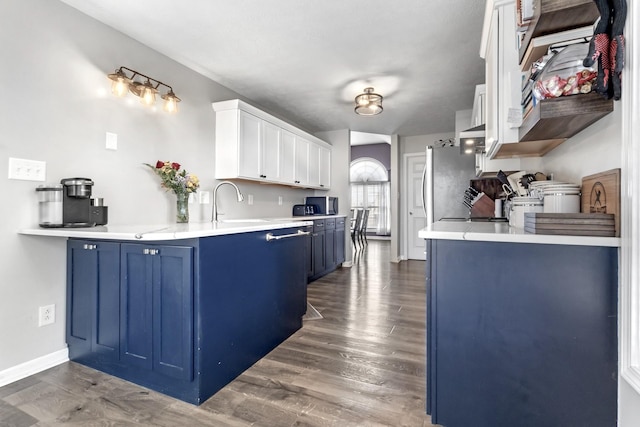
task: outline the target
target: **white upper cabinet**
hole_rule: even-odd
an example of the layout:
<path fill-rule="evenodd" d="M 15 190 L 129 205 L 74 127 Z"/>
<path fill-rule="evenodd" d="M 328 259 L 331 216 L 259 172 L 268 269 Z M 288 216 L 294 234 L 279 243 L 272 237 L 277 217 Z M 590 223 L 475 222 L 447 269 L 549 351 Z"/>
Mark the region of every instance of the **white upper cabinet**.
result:
<path fill-rule="evenodd" d="M 515 0 L 488 0 L 486 8 L 482 42 L 480 56 L 485 59 L 486 67 L 486 137 L 485 142 L 487 155 L 493 159 L 500 145 L 519 142 L 519 122 L 517 113 L 521 112 L 520 99 L 521 72 L 518 61 L 518 52 L 516 40 L 516 13 Z M 511 109 L 512 111 L 511 118 L 509 113 Z"/>
<path fill-rule="evenodd" d="M 308 188 L 330 189 L 331 146 L 325 142 L 240 100 L 231 100 L 211 104 L 216 113 L 215 174 L 216 179 L 243 179 Z"/>
<path fill-rule="evenodd" d="M 279 162 L 280 164 L 281 138 L 281 129 L 277 126 L 265 121 L 262 121 L 262 136 L 260 149 L 261 153 L 260 178 L 272 181 L 281 181 Z"/>
<path fill-rule="evenodd" d="M 331 168 L 331 152 L 328 148 L 324 147 L 320 147 L 320 183 L 320 187 L 325 188 L 330 188 Z"/>
<path fill-rule="evenodd" d="M 320 147 L 316 144 L 309 144 L 309 163 L 308 172 L 309 184 L 314 187 L 320 187 Z"/>
<path fill-rule="evenodd" d="M 279 169 L 279 174 L 281 182 L 293 185 L 295 181 L 296 150 L 295 152 L 296 144 L 296 138 L 294 134 L 285 130 L 281 130 L 281 137 Z"/>
<path fill-rule="evenodd" d="M 260 168 L 261 162 L 261 156 L 262 146 L 261 148 L 262 121 L 256 117 L 239 110 L 238 117 L 239 121 L 238 154 L 238 167 L 239 169 L 238 176 L 248 178 L 259 178 L 261 172 Z"/>
<path fill-rule="evenodd" d="M 306 187 L 310 186 L 309 173 L 309 165 L 310 159 L 309 152 L 310 142 L 305 139 L 297 136 L 295 139 L 295 184 Z"/>

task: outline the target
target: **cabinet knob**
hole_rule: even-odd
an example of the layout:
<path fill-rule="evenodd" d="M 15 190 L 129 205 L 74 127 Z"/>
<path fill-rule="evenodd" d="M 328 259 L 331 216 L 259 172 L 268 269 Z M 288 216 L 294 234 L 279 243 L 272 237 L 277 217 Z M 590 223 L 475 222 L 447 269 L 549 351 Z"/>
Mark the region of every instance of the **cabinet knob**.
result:
<path fill-rule="evenodd" d="M 146 248 L 143 250 L 143 254 L 148 255 L 158 255 L 160 251 L 158 250 L 160 249 L 152 249 Z"/>
<path fill-rule="evenodd" d="M 95 244 L 84 244 L 83 247 L 83 249 L 88 250 L 93 250 L 97 249 L 97 245 Z"/>

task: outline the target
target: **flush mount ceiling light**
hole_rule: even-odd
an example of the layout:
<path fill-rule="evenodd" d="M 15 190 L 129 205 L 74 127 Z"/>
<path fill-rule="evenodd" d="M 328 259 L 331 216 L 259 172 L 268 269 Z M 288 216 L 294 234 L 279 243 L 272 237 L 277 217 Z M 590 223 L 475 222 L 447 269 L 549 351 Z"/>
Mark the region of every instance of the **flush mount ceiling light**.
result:
<path fill-rule="evenodd" d="M 370 116 L 380 114 L 383 110 L 382 103 L 383 97 L 380 95 L 373 92 L 374 89 L 372 87 L 364 88 L 364 93 L 360 94 L 355 97 L 355 101 L 356 105 L 354 110 L 357 114 L 366 116 Z"/>
<path fill-rule="evenodd" d="M 160 91 L 157 89 L 161 86 L 167 87 L 168 91 L 160 97 L 165 101 L 163 108 L 166 112 L 173 113 L 178 111 L 177 103 L 181 101 L 174 93 L 172 87 L 158 80 L 126 67 L 119 67 L 114 73 L 108 74 L 108 78 L 112 81 L 112 93 L 119 97 L 123 97 L 128 91 L 140 98 L 141 103 L 148 106 L 155 104 L 156 98 L 156 94 Z M 135 81 L 136 77 L 144 78 L 144 81 Z M 131 76 L 127 76 L 127 72 L 131 74 Z"/>

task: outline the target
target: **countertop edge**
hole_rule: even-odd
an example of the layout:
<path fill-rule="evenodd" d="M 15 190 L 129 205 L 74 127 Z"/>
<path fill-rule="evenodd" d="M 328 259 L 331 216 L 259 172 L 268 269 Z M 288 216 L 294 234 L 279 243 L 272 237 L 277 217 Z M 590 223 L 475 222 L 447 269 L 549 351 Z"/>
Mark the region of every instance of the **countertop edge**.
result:
<path fill-rule="evenodd" d="M 541 244 L 614 247 L 621 247 L 621 239 L 616 237 L 581 236 L 565 235 L 547 235 L 527 233 L 522 229 L 510 227 L 505 223 L 437 222 L 419 231 L 418 236 L 425 239 L 481 241 L 494 242 Z"/>
<path fill-rule="evenodd" d="M 47 237 L 81 238 L 111 240 L 150 241 L 178 240 L 225 235 L 309 226 L 314 224 L 311 220 L 294 220 L 285 219 L 281 220 L 267 220 L 263 222 L 244 222 L 222 223 L 217 224 L 211 223 L 179 224 L 103 226 L 87 228 L 26 228 L 18 230 L 18 234 L 23 235 Z"/>

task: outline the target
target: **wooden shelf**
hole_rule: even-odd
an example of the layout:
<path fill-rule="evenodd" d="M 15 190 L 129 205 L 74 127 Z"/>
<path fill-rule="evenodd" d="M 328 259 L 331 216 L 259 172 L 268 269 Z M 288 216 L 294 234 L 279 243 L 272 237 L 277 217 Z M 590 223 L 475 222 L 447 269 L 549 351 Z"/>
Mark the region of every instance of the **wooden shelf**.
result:
<path fill-rule="evenodd" d="M 594 24 L 599 15 L 598 9 L 593 0 L 535 0 L 534 15 L 529 26 L 519 52 L 519 62 L 522 62 L 530 42 L 533 38 L 553 33 L 565 31 Z"/>
<path fill-rule="evenodd" d="M 588 94 L 575 95 L 543 100 L 539 102 L 525 118 L 519 130 L 519 143 L 502 144 L 493 158 L 499 159 L 543 156 L 569 138 L 573 136 L 613 111 L 613 100 L 606 100 L 593 92 Z"/>
<path fill-rule="evenodd" d="M 519 135 L 520 142 L 570 138 L 585 128 L 613 111 L 613 99 L 606 100 L 595 92 L 587 94 L 574 95 L 542 100 L 533 109 L 525 118 L 520 128 Z"/>

